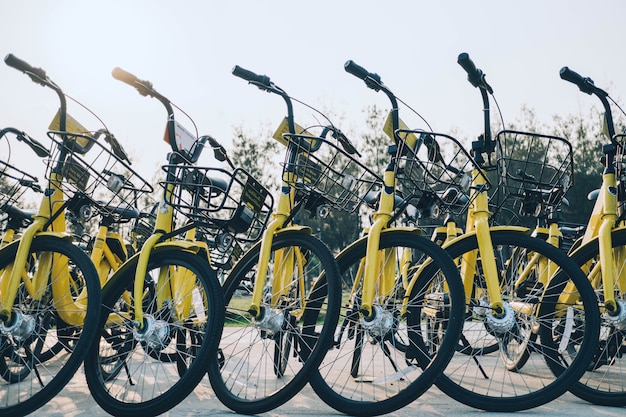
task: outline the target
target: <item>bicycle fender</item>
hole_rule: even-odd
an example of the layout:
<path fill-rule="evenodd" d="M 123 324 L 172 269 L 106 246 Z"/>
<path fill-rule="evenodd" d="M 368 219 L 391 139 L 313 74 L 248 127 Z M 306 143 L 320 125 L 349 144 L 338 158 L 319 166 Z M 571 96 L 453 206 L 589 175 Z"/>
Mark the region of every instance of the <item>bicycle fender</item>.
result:
<path fill-rule="evenodd" d="M 626 225 L 620 225 L 612 229 L 612 233 L 616 232 L 617 231 L 625 230 L 626 229 Z"/>
<path fill-rule="evenodd" d="M 175 249 L 178 250 L 186 250 L 197 254 L 201 248 L 192 242 L 180 241 L 168 241 L 166 242 L 162 242 L 157 244 L 153 247 L 152 252 L 157 254 L 161 250 Z M 136 269 L 141 250 L 126 260 L 117 271 L 115 271 L 103 288 L 103 292 L 107 288 L 109 283 L 114 281 L 119 276 L 124 275 L 127 269 Z"/>
<path fill-rule="evenodd" d="M 197 254 L 201 249 L 198 245 L 193 242 L 183 241 L 168 241 L 164 242 L 158 243 L 153 247 L 153 251 L 164 249 L 174 248 L 178 250 L 182 249 L 190 251 Z M 134 263 L 136 264 L 138 258 L 142 251 L 140 250 L 127 259 L 123 264 L 122 267 L 123 268 Z"/>
<path fill-rule="evenodd" d="M 293 231 L 304 232 L 302 233 L 312 234 L 312 230 L 311 227 L 307 226 L 299 225 L 293 225 L 280 229 L 275 232 L 276 234 L 277 235 L 284 232 Z"/>
<path fill-rule="evenodd" d="M 531 230 L 528 228 L 520 226 L 491 226 L 489 229 L 490 232 L 505 231 L 509 231 L 516 232 L 524 234 L 530 234 Z M 446 248 L 455 243 L 462 240 L 475 236 L 477 232 L 473 231 L 471 232 L 465 233 L 445 243 L 442 247 Z"/>
<path fill-rule="evenodd" d="M 196 253 L 200 252 L 200 246 L 193 242 L 183 241 L 169 241 L 165 242 L 162 242 L 155 245 L 153 249 L 164 248 L 175 248 L 187 250 Z"/>
<path fill-rule="evenodd" d="M 43 232 L 38 232 L 35 237 L 35 238 L 41 236 L 45 236 L 58 238 L 70 241 L 73 241 L 73 237 L 64 232 L 63 232 L 41 231 Z"/>
<path fill-rule="evenodd" d="M 408 233 L 412 233 L 418 236 L 423 235 L 423 230 L 418 228 L 406 227 L 395 227 L 393 228 L 385 229 L 381 231 L 381 236 L 386 233 L 400 231 Z M 336 259 L 339 259 L 354 246 L 358 245 L 367 240 L 367 236 L 363 236 L 353 242 L 341 251 L 336 257 Z"/>
<path fill-rule="evenodd" d="M 599 236 L 594 236 L 593 238 L 583 244 L 581 244 L 574 248 L 569 253 L 568 251 L 568 256 L 573 258 L 577 256 L 577 254 L 585 248 L 586 248 L 592 245 L 599 245 Z M 626 230 L 626 226 L 620 226 L 615 228 L 611 230 L 611 235 L 615 234 L 617 232 L 622 232 Z"/>

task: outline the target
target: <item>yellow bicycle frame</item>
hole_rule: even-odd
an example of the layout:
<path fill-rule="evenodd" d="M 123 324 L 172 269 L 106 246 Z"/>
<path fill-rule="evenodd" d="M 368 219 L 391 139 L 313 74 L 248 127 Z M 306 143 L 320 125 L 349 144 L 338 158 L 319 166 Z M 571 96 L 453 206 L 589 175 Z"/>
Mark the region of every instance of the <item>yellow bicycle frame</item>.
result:
<path fill-rule="evenodd" d="M 50 235 L 70 239 L 65 233 L 66 227 L 63 207 L 64 195 L 60 186 L 61 174 L 52 172 L 49 182 L 49 189 L 42 199 L 40 206 L 32 224 L 27 227 L 20 239 L 12 243 L 18 245 L 17 252 L 13 264 L 4 270 L 0 278 L 1 304 L 0 315 L 10 318 L 11 312 L 20 283 L 23 283 L 26 290 L 35 301 L 40 300 L 43 295 L 50 273 L 61 278 L 53 280 L 52 287 L 53 302 L 55 306 L 64 306 L 58 310 L 60 318 L 68 324 L 78 326 L 83 323 L 85 306 L 80 302 L 85 298 L 81 296 L 74 302 L 70 290 L 71 277 L 66 263 L 60 262 L 60 255 L 42 254 L 39 267 L 31 280 L 26 273 L 28 256 L 34 237 L 40 235 Z M 45 225 L 54 217 L 48 230 L 44 230 Z"/>
<path fill-rule="evenodd" d="M 601 187 L 580 245 L 573 251 L 571 255 L 575 254 L 581 247 L 595 239 L 598 240 L 600 261 L 591 271 L 587 265 L 582 268 L 587 274 L 596 289 L 599 285 L 599 280 L 601 279 L 604 292 L 604 307 L 609 313 L 618 311 L 614 290 L 616 282 L 621 291 L 626 291 L 626 273 L 620 268 L 620 275 L 616 278 L 614 264 L 614 250 L 624 250 L 624 248 L 612 249 L 612 233 L 618 226 L 618 217 L 617 183 L 615 172 L 603 172 Z"/>

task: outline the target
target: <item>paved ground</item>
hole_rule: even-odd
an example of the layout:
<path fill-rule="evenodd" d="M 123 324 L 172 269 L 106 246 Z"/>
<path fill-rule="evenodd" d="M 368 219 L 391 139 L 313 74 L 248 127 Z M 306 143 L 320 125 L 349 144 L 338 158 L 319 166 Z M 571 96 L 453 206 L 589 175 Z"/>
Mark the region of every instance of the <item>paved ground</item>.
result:
<path fill-rule="evenodd" d="M 83 373 L 79 372 L 68 386 L 52 401 L 48 405 L 34 413 L 35 416 L 63 417 L 86 416 L 107 416 L 89 396 Z M 457 417 L 497 417 L 510 416 L 510 413 L 488 413 L 468 407 L 450 399 L 435 388 L 431 389 L 413 404 L 390 415 L 401 417 L 429 417 L 434 416 Z M 626 413 L 624 408 L 603 407 L 591 405 L 569 394 L 567 394 L 547 405 L 516 414 L 520 417 L 550 417 L 554 416 L 583 417 L 593 416 L 600 417 L 623 417 Z M 184 416 L 193 417 L 202 416 L 235 417 L 240 415 L 232 412 L 221 404 L 216 398 L 205 379 L 205 384 L 197 388 L 189 398 L 165 415 L 168 416 Z M 342 416 L 317 398 L 308 385 L 301 393 L 285 405 L 262 415 L 267 417 Z"/>

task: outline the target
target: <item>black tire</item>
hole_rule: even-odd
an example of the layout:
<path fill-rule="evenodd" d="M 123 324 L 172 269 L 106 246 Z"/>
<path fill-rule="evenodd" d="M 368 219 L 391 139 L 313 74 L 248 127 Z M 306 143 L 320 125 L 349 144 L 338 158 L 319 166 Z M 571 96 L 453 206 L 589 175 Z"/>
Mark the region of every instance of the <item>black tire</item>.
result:
<path fill-rule="evenodd" d="M 626 311 L 622 311 L 626 301 L 626 287 L 616 284 L 614 291 L 617 301 L 622 303 L 621 319 L 613 319 L 603 311 L 601 315 L 601 326 L 599 343 L 591 364 L 583 376 L 572 387 L 570 391 L 578 397 L 594 404 L 610 406 L 626 406 L 626 322 Z M 616 280 L 621 276 L 622 280 L 626 272 L 626 230 L 612 231 L 612 242 L 614 261 L 614 269 Z M 589 270 L 598 263 L 599 248 L 597 238 L 570 254 L 574 262 L 581 266 L 586 265 L 585 271 Z M 603 306 L 603 286 L 600 279 L 595 289 L 600 305 Z"/>
<path fill-rule="evenodd" d="M 101 295 L 99 281 L 95 268 L 87 255 L 67 240 L 51 236 L 36 236 L 33 241 L 30 250 L 28 273 L 31 277 L 42 268 L 47 270 L 47 287 L 37 301 L 30 295 L 22 283 L 19 288 L 12 312 L 12 320 L 19 318 L 23 324 L 20 334 L 10 329 L 11 323 L 2 323 L 3 377 L 0 381 L 0 413 L 4 416 L 22 416 L 33 412 L 46 404 L 71 380 L 85 357 L 89 346 L 95 338 L 100 311 Z M 78 295 L 68 291 L 65 301 L 53 302 L 53 285 L 55 292 L 61 292 L 62 282 L 68 283 L 67 271 L 80 278 L 82 285 L 79 301 Z M 15 259 L 17 243 L 0 250 L 0 271 L 6 271 Z M 65 319 L 61 338 L 58 323 Z M 51 348 L 56 352 L 52 355 L 46 354 Z"/>
<path fill-rule="evenodd" d="M 400 277 L 401 265 L 396 265 L 396 286 L 386 297 L 377 296 L 374 308 L 381 319 L 380 325 L 373 326 L 359 316 L 362 282 L 358 277 L 359 267 L 366 255 L 367 241 L 363 238 L 342 252 L 337 258 L 344 285 L 343 304 L 333 349 L 329 351 L 310 381 L 311 385 L 319 397 L 330 406 L 343 413 L 358 416 L 370 416 L 390 413 L 412 402 L 427 390 L 441 373 L 454 353 L 463 323 L 465 299 L 459 273 L 451 258 L 437 245 L 414 232 L 393 230 L 382 233 L 379 248 L 394 257 L 389 259 L 396 260 L 395 254 L 410 250 L 412 255 L 409 261 L 409 281 L 425 258 L 432 258 L 430 266 L 422 271 L 408 295 Z M 404 296 L 408 299 L 406 315 L 400 315 Z M 438 340 L 431 336 L 436 333 L 440 336 Z M 354 282 L 359 283 L 352 292 Z"/>
<path fill-rule="evenodd" d="M 90 350 L 85 362 L 86 379 L 92 396 L 105 411 L 115 416 L 156 416 L 173 408 L 190 394 L 206 373 L 209 359 L 214 356 L 222 330 L 224 309 L 222 293 L 216 278 L 216 274 L 206 261 L 191 252 L 168 246 L 154 249 L 150 256 L 144 285 L 143 304 L 145 329 L 154 329 L 153 333 L 137 330 L 132 319 L 132 294 L 138 257 L 134 257 L 122 266 L 103 288 L 103 315 L 98 325 L 100 337 Z M 165 299 L 158 305 L 158 286 L 180 291 L 178 295 L 166 295 Z M 179 278 L 184 274 L 184 285 L 180 286 L 171 280 L 177 273 Z M 191 302 L 184 307 L 186 301 Z"/>
<path fill-rule="evenodd" d="M 498 261 L 505 269 L 500 271 L 501 292 L 512 313 L 507 319 L 489 320 L 488 298 L 480 305 L 476 298 L 486 295 L 474 285 L 464 327 L 462 338 L 472 344 L 492 345 L 494 339 L 505 348 L 493 353 L 469 354 L 457 352 L 436 384 L 444 392 L 458 401 L 470 406 L 487 411 L 519 411 L 543 405 L 564 394 L 584 372 L 594 353 L 599 330 L 599 314 L 595 295 L 582 271 L 561 251 L 541 240 L 519 232 L 500 230 L 491 233 L 495 256 L 503 258 Z M 523 270 L 531 254 L 539 254 L 559 267 L 559 271 L 545 286 L 537 281 L 538 273 L 530 273 L 525 281 L 518 283 L 517 272 Z M 451 245 L 446 251 L 455 259 L 478 248 L 476 236 L 470 236 Z M 578 292 L 577 305 L 557 302 L 560 296 L 565 296 L 566 291 Z M 519 329 L 533 328 L 539 336 L 534 349 L 527 348 L 530 336 Z M 563 331 L 568 328 L 569 347 L 561 353 L 557 352 Z M 472 270 L 474 284 L 481 281 L 482 270 Z M 511 356 L 515 353 L 520 355 L 519 366 L 514 366 L 515 372 L 506 369 L 517 360 Z M 569 309 L 571 316 L 565 317 Z M 511 254 L 518 255 L 509 259 Z"/>
<path fill-rule="evenodd" d="M 285 403 L 299 392 L 308 381 L 309 375 L 319 364 L 332 343 L 333 332 L 337 322 L 340 304 L 340 292 L 339 276 L 336 263 L 329 249 L 318 239 L 299 231 L 285 231 L 274 237 L 262 305 L 262 317 L 275 317 L 274 329 L 255 320 L 248 311 L 259 261 L 260 243 L 252 247 L 233 268 L 223 286 L 226 306 L 226 316 L 223 336 L 219 348 L 219 355 L 215 355 L 209 366 L 209 378 L 214 391 L 223 404 L 236 412 L 246 414 L 257 414 L 271 410 Z M 277 252 L 296 248 L 306 257 L 304 264 L 304 277 L 312 281 L 302 288 L 297 261 L 290 275 L 283 295 L 271 309 L 269 287 L 272 271 L 279 268 L 274 264 Z M 288 343 L 293 354 L 286 356 L 286 349 L 277 348 L 276 342 L 283 344 Z M 284 319 L 286 317 L 297 317 L 298 321 Z M 297 292 L 304 291 L 304 300 Z M 306 305 L 304 311 L 300 310 L 304 301 Z"/>

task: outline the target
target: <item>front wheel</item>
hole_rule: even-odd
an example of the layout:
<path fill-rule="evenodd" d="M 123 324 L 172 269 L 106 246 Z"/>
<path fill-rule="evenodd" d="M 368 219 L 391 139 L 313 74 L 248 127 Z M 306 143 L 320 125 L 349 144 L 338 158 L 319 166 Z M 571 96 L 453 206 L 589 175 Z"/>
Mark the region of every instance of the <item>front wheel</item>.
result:
<path fill-rule="evenodd" d="M 103 290 L 103 316 L 99 323 L 99 337 L 90 350 L 85 362 L 85 372 L 90 392 L 98 404 L 108 413 L 119 416 L 158 415 L 170 410 L 190 394 L 206 373 L 209 358 L 214 357 L 222 329 L 224 309 L 222 294 L 214 271 L 207 262 L 193 253 L 177 248 L 164 247 L 154 249 L 150 256 L 141 301 L 133 298 L 137 257 L 132 258 L 121 267 L 105 286 Z M 133 307 L 142 302 L 144 315 L 143 327 L 134 320 Z"/>
<path fill-rule="evenodd" d="M 612 243 L 613 269 L 616 279 L 616 284 L 613 290 L 618 307 L 617 314 L 612 315 L 603 310 L 601 316 L 601 330 L 597 348 L 592 361 L 587 370 L 570 391 L 580 398 L 595 404 L 611 406 L 626 406 L 626 234 L 626 229 L 611 232 Z M 598 240 L 594 239 L 571 254 L 572 259 L 588 273 L 589 280 L 595 283 L 594 287 L 600 306 L 604 308 L 604 288 L 599 260 L 599 249 Z"/>
<path fill-rule="evenodd" d="M 461 340 L 463 343 L 436 384 L 443 391 L 456 400 L 470 406 L 488 411 L 520 411 L 546 404 L 566 392 L 584 372 L 591 360 L 596 347 L 599 328 L 599 311 L 595 295 L 584 274 L 563 252 L 541 240 L 516 231 L 501 230 L 490 233 L 499 273 L 496 282 L 504 304 L 503 314 L 499 316 L 492 312 L 476 236 L 470 236 L 457 241 L 447 248 L 449 254 L 460 261 L 463 257 L 467 294 L 469 301 Z M 498 351 L 488 353 L 479 347 L 499 345 Z"/>
<path fill-rule="evenodd" d="M 11 313 L 11 321 L 0 322 L 0 413 L 4 416 L 20 416 L 32 413 L 47 403 L 69 382 L 85 358 L 88 347 L 95 337 L 100 310 L 101 294 L 97 273 L 88 256 L 76 246 L 64 239 L 51 236 L 36 236 L 32 243 L 26 266 Z M 12 267 L 17 251 L 17 243 L 3 248 L 0 252 L 0 281 L 4 284 Z M 23 282 L 35 283 L 29 289 Z M 73 286 L 73 282 L 81 282 L 80 288 Z"/>
<path fill-rule="evenodd" d="M 363 292 L 363 275 L 368 242 L 364 237 L 337 256 L 344 289 L 343 304 L 333 346 L 312 376 L 311 385 L 320 398 L 331 407 L 348 415 L 369 416 L 391 413 L 412 402 L 429 388 L 447 364 L 455 350 L 463 321 L 465 302 L 459 273 L 451 258 L 436 244 L 414 232 L 394 230 L 381 233 L 379 248 L 379 264 L 375 275 L 378 291 L 374 300 L 374 318 L 366 319 L 360 314 Z M 386 293 L 381 291 L 382 282 L 390 290 Z"/>
<path fill-rule="evenodd" d="M 307 234 L 297 231 L 286 231 L 274 236 L 267 275 L 260 278 L 262 282 L 256 283 L 259 262 L 260 244 L 253 246 L 233 268 L 223 286 L 226 306 L 226 313 L 223 336 L 220 342 L 218 355 L 214 355 L 209 367 L 209 376 L 212 387 L 217 396 L 226 406 L 239 413 L 256 414 L 271 410 L 283 404 L 297 394 L 308 381 L 310 373 L 315 370 L 332 343 L 332 333 L 338 318 L 340 299 L 339 276 L 335 260 L 327 247 L 319 240 Z M 255 285 L 260 285 L 263 292 L 259 314 L 255 317 L 248 311 L 253 303 L 252 294 Z"/>

